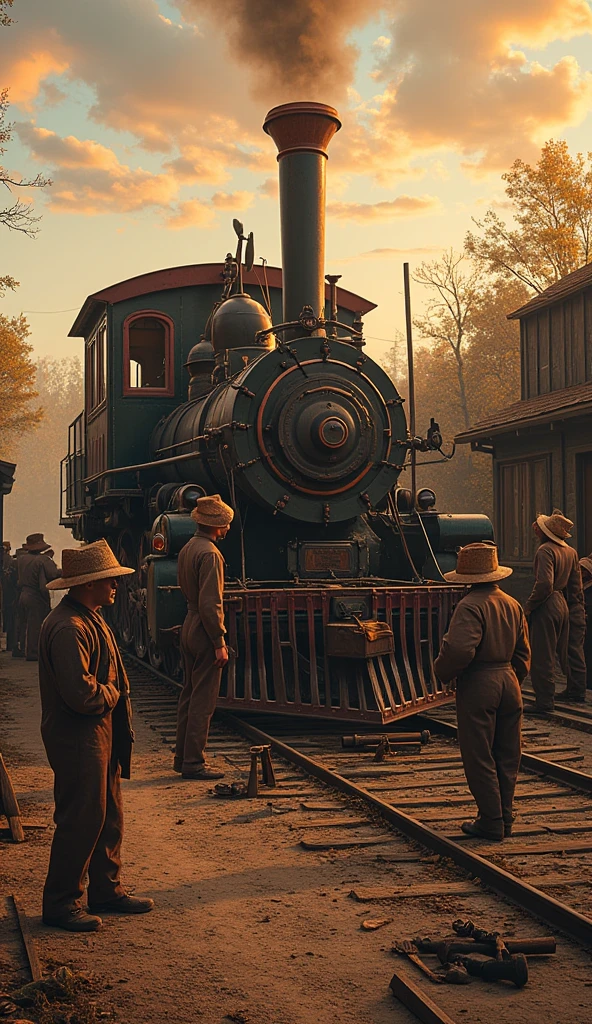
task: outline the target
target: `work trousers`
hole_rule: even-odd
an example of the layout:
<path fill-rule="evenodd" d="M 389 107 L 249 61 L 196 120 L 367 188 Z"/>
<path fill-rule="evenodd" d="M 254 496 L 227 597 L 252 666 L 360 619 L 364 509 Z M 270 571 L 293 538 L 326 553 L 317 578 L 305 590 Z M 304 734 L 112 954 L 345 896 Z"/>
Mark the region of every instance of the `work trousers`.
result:
<path fill-rule="evenodd" d="M 541 710 L 553 710 L 554 705 L 556 666 L 557 659 L 563 671 L 567 673 L 568 667 L 567 659 L 569 620 L 568 606 L 562 593 L 554 591 L 545 602 L 530 613 L 529 620 L 529 629 L 531 649 L 531 679 L 536 698 L 536 706 Z"/>
<path fill-rule="evenodd" d="M 570 696 L 585 697 L 586 692 L 587 676 L 586 662 L 584 652 L 584 646 L 586 634 L 586 625 L 582 613 L 582 622 L 574 622 L 570 617 L 569 626 L 567 660 L 567 690 Z"/>
<path fill-rule="evenodd" d="M 88 874 L 88 905 L 111 901 L 125 894 L 120 881 L 123 814 L 119 767 L 111 749 L 112 734 L 111 719 L 109 714 L 93 729 L 94 723 L 83 722 L 80 731 L 76 736 L 77 721 L 73 720 L 70 734 L 57 743 L 55 735 L 49 741 L 44 738 L 49 761 L 54 773 L 55 831 L 52 843 L 48 873 L 43 892 L 43 915 L 47 918 L 58 917 L 70 908 L 80 906 Z"/>
<path fill-rule="evenodd" d="M 28 587 L 22 587 L 19 603 L 19 608 L 22 619 L 22 630 L 24 634 L 24 652 L 27 660 L 38 661 L 38 644 L 42 623 L 51 610 L 50 602 L 40 593 Z"/>
<path fill-rule="evenodd" d="M 216 666 L 214 648 L 203 626 L 191 621 L 192 616 L 187 616 L 183 628 L 181 638 L 184 672 L 184 684 L 178 704 L 176 745 L 174 762 L 176 770 L 187 771 L 201 767 L 205 762 L 205 751 L 211 718 L 215 709 L 223 670 Z"/>
<path fill-rule="evenodd" d="M 503 824 L 512 822 L 514 793 L 521 755 L 522 698 L 518 681 L 510 666 L 479 670 L 462 675 L 457 681 L 456 697 L 459 747 L 468 784 L 477 805 L 480 819 L 484 829 L 501 833 Z"/>

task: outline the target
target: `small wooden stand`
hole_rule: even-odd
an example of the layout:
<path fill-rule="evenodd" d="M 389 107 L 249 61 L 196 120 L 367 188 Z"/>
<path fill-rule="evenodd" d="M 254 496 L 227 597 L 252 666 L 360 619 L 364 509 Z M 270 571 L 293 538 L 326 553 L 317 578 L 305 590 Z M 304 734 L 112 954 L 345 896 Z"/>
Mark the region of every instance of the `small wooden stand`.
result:
<path fill-rule="evenodd" d="M 0 815 L 5 815 L 7 819 L 11 834 L 14 842 L 25 842 L 25 836 L 18 803 L 16 797 L 2 754 L 0 754 Z"/>

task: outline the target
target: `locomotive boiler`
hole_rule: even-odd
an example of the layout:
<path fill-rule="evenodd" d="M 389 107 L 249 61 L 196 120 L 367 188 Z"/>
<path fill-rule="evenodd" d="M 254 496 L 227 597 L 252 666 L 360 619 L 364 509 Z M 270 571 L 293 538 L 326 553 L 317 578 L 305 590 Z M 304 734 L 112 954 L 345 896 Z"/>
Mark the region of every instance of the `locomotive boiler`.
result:
<path fill-rule="evenodd" d="M 179 671 L 178 636 L 185 609 L 175 570 L 178 552 L 195 531 L 190 512 L 199 495 L 219 493 L 235 508 L 235 522 L 222 548 L 227 564 L 225 604 L 231 658 L 222 683 L 221 706 L 385 723 L 447 699 L 433 673 L 433 660 L 452 609 L 463 590 L 443 581 L 442 570 L 453 567 L 459 545 L 493 537 L 487 517 L 436 512 L 436 496 L 426 488 L 415 495 L 398 483 L 413 450 L 441 453 L 443 441 L 433 420 L 425 438 L 410 437 L 400 393 L 385 371 L 364 353 L 362 323 L 330 276 L 328 309 L 324 262 L 325 172 L 329 142 L 341 126 L 336 110 L 320 103 L 291 103 L 270 110 L 263 126 L 278 148 L 282 245 L 282 312 L 256 300 L 244 285 L 253 265 L 252 244 L 235 221 L 239 241 L 236 256 L 229 255 L 221 271 L 222 291 L 205 322 L 194 324 L 199 338 L 188 352 L 189 401 L 174 401 L 164 347 L 158 347 L 153 310 L 138 307 L 123 320 L 123 341 L 118 354 L 115 319 L 104 370 L 105 403 L 109 388 L 142 401 L 160 391 L 165 415 L 151 428 L 148 458 L 126 465 L 107 455 L 99 472 L 89 472 L 87 453 L 95 418 L 91 408 L 79 419 L 80 451 L 70 450 L 64 465 L 66 509 L 62 519 L 82 540 L 106 535 L 120 558 L 137 570 L 119 593 L 113 623 L 121 638 L 172 675 Z M 146 322 L 142 343 L 130 339 L 130 324 Z M 150 418 L 138 402 L 135 429 L 144 429 Z M 119 353 L 125 366 L 119 380 L 115 365 Z"/>

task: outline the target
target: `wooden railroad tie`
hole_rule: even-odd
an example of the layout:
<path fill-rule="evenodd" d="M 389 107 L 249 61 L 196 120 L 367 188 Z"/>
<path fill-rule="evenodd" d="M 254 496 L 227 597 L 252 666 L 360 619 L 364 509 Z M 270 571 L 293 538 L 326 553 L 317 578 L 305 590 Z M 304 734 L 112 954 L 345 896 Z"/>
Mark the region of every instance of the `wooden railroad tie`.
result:
<path fill-rule="evenodd" d="M 0 752 L 0 815 L 4 815 L 7 819 L 12 838 L 14 842 L 25 842 L 25 836 L 19 806 L 11 780 L 3 758 Z"/>
<path fill-rule="evenodd" d="M 19 927 L 33 983 L 42 979 L 42 971 L 37 952 L 36 944 L 31 931 L 29 922 L 24 908 L 19 898 L 10 894 L 9 899 L 13 905 Z"/>

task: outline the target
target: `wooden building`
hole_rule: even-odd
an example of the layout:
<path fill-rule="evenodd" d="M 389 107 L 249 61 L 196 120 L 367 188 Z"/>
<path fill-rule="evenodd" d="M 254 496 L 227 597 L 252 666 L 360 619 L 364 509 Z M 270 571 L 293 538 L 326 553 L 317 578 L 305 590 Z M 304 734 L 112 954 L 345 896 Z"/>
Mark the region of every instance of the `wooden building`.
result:
<path fill-rule="evenodd" d="M 535 545 L 531 527 L 536 514 L 558 507 L 575 523 L 572 542 L 581 556 L 592 552 L 592 263 L 564 277 L 508 316 L 520 321 L 521 368 L 521 399 L 458 435 L 456 443 L 470 443 L 473 450 L 491 453 L 493 461 L 495 531 L 502 561 L 515 569 L 507 588 L 521 599 L 528 592 Z"/>

